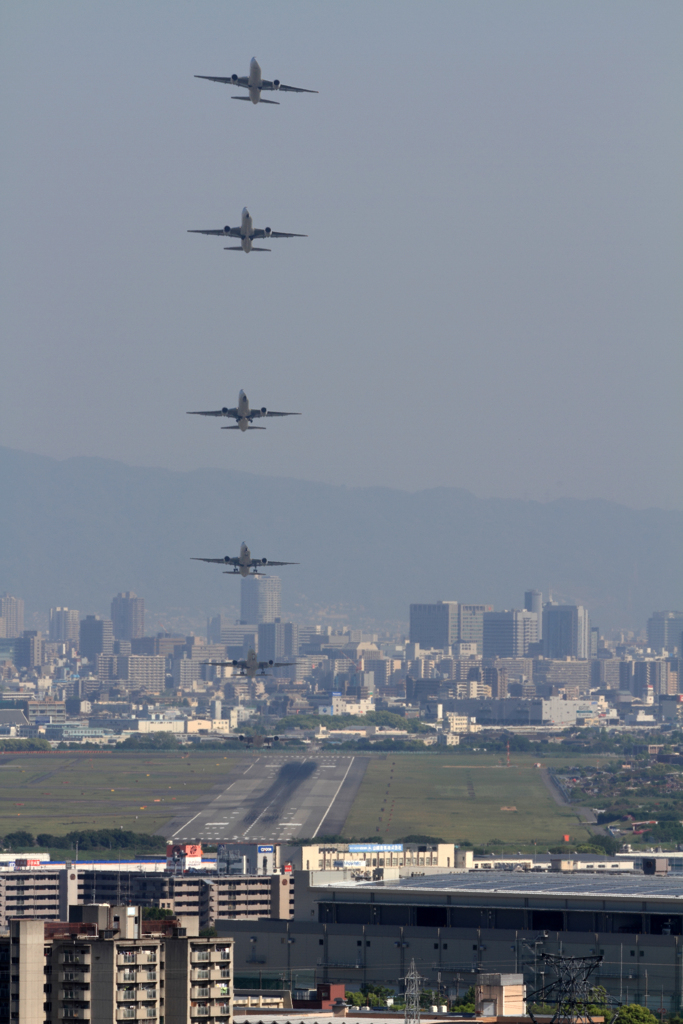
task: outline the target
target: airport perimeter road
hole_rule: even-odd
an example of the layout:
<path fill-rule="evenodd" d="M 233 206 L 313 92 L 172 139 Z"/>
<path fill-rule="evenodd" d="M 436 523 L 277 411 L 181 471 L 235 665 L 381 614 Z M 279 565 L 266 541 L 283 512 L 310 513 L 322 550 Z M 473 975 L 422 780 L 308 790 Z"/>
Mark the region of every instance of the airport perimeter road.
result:
<path fill-rule="evenodd" d="M 339 833 L 362 780 L 367 763 L 365 758 L 337 755 L 296 756 L 291 757 L 274 754 L 262 754 L 249 763 L 245 762 L 230 776 L 232 780 L 223 792 L 186 821 L 173 821 L 167 832 L 169 839 L 178 842 L 202 841 L 206 843 L 227 842 L 287 841 L 292 838 Z"/>

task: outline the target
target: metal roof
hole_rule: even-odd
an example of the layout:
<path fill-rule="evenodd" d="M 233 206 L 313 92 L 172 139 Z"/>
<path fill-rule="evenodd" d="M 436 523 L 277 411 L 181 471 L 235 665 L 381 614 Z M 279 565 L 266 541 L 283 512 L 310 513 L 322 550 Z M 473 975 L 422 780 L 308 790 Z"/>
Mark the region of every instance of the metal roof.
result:
<path fill-rule="evenodd" d="M 575 873 L 498 872 L 486 870 L 454 875 L 435 875 L 374 882 L 361 883 L 357 888 L 406 893 L 419 893 L 432 892 L 448 894 L 476 894 L 541 895 L 607 897 L 683 899 L 683 876 L 657 876 L 637 874 L 619 875 Z"/>

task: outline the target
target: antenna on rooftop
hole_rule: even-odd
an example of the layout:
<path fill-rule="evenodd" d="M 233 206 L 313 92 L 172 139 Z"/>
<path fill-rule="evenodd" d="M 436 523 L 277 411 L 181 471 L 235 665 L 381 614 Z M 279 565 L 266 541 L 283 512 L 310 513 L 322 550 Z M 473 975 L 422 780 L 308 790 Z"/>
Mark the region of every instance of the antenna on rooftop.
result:
<path fill-rule="evenodd" d="M 420 1006 L 421 978 L 416 969 L 414 957 L 411 961 L 410 968 L 405 978 L 405 1005 L 404 1024 L 419 1024 L 420 1018 Z"/>

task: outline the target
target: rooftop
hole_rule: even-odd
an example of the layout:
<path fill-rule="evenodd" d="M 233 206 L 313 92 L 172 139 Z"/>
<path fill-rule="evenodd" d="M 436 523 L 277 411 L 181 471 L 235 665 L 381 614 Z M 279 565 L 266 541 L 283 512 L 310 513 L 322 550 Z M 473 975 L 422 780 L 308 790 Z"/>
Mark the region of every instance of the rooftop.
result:
<path fill-rule="evenodd" d="M 634 897 L 645 898 L 683 898 L 683 877 L 643 875 L 639 874 L 613 875 L 550 873 L 491 871 L 485 873 L 477 872 L 406 878 L 381 882 L 364 882 L 353 888 L 408 892 L 433 892 L 473 894 L 480 893 L 486 894 L 497 893 L 515 895 L 526 894 L 530 895 L 549 894 L 560 896 Z M 328 888 L 336 888 L 332 883 Z"/>

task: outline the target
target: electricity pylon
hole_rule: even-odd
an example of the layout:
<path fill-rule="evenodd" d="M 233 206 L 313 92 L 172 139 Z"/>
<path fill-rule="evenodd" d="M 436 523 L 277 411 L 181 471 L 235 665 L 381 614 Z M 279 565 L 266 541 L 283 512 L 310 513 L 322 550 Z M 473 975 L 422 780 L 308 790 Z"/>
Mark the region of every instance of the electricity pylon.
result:
<path fill-rule="evenodd" d="M 416 968 L 414 959 L 411 959 L 410 968 L 405 978 L 405 1005 L 404 1024 L 419 1024 L 420 1018 L 420 1006 L 421 978 Z"/>
<path fill-rule="evenodd" d="M 555 979 L 527 996 L 528 1012 L 533 1024 L 537 1022 L 530 1005 L 537 1001 L 553 1004 L 557 1007 L 549 1024 L 593 1024 L 590 1012 L 592 986 L 589 979 L 603 959 L 600 955 L 580 957 L 570 957 L 542 952 L 537 957 L 555 973 Z"/>

